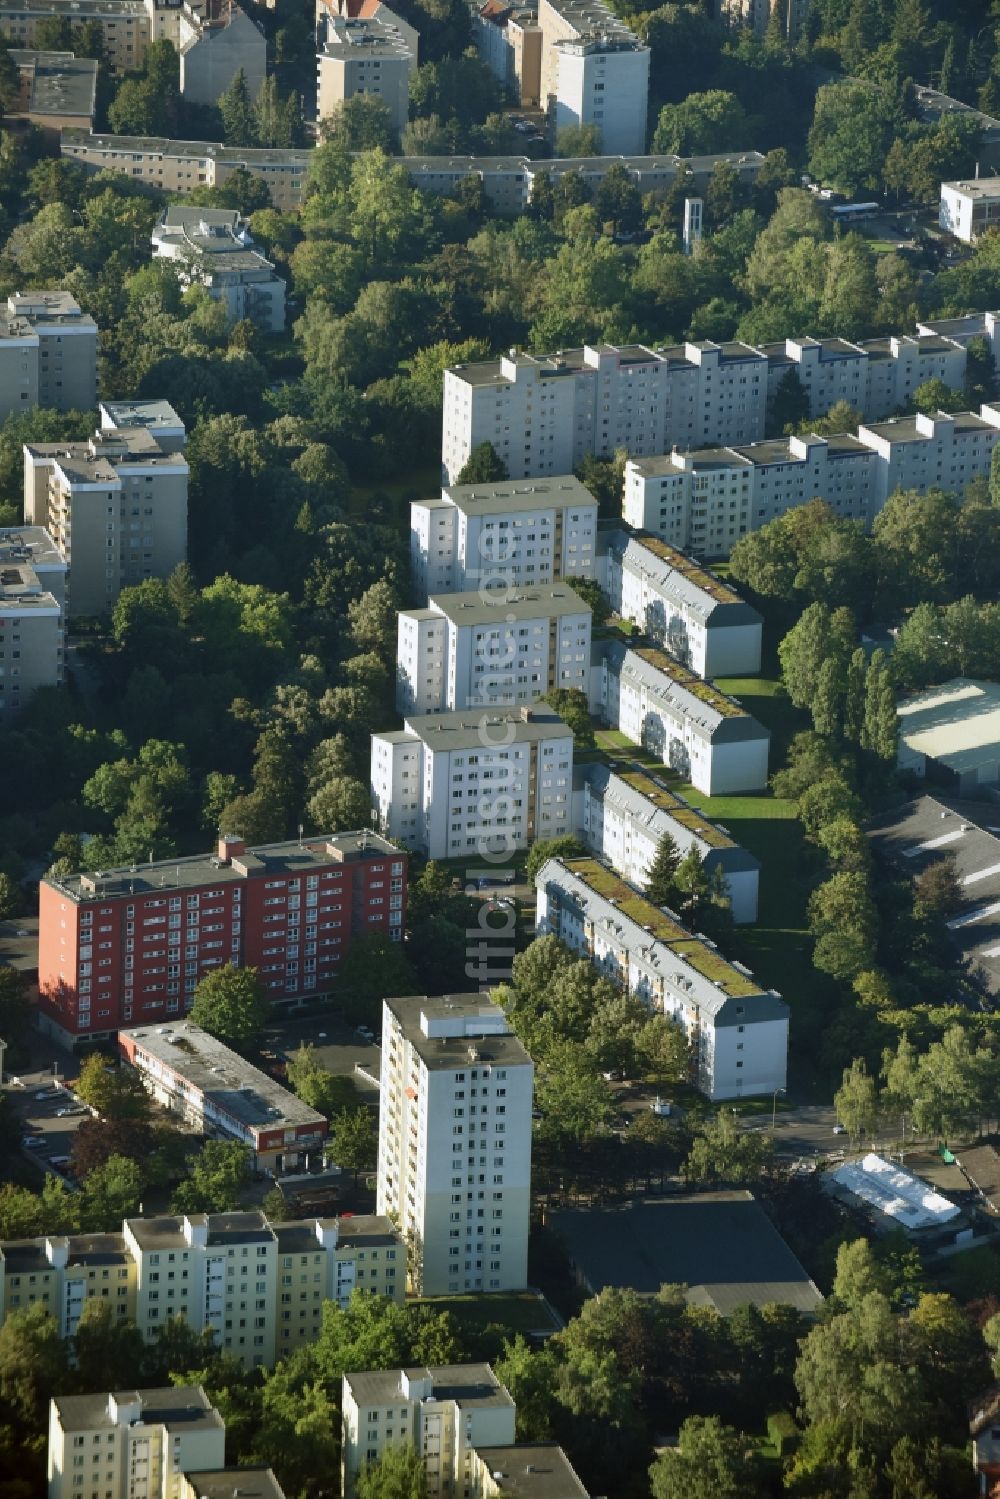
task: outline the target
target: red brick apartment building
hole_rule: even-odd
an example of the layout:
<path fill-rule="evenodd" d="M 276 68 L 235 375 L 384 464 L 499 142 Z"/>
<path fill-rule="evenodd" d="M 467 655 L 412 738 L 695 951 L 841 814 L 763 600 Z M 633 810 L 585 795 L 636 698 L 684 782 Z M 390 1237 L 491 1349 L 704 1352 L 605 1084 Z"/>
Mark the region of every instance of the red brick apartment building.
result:
<path fill-rule="evenodd" d="M 407 855 L 375 833 L 365 830 L 249 848 L 240 838 L 222 837 L 214 853 L 40 882 L 39 1001 L 42 1028 L 65 1041 L 113 1036 L 118 1029 L 181 1016 L 190 1008 L 197 980 L 225 962 L 256 967 L 274 1002 L 294 1001 L 328 989 L 354 936 L 380 932 L 401 941 L 406 916 Z"/>

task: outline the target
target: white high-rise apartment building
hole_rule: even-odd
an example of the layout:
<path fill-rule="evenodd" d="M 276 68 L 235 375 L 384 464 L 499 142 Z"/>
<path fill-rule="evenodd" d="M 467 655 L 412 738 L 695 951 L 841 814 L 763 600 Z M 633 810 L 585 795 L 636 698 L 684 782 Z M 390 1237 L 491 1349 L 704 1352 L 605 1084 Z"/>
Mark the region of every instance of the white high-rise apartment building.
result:
<path fill-rule="evenodd" d="M 710 875 L 720 868 L 728 886 L 733 921 L 738 924 L 757 921 L 759 861 L 736 843 L 730 833 L 669 789 L 659 778 L 637 767 L 612 771 L 607 765 L 586 765 L 577 772 L 582 794 L 578 829 L 593 852 L 637 888 L 644 889 L 663 837 L 670 835 L 682 856 L 693 846 Z"/>
<path fill-rule="evenodd" d="M 200 1385 L 181 1385 L 168 1388 L 118 1391 L 88 1395 L 61 1395 L 49 1400 L 48 1499 L 170 1499 L 183 1499 L 185 1470 L 222 1470 L 225 1463 L 225 1425 Z"/>
<path fill-rule="evenodd" d="M 692 1051 L 692 1081 L 711 1100 L 769 1094 L 785 1087 L 788 1032 L 788 1006 L 777 992 L 764 989 L 743 965 L 727 960 L 712 943 L 683 927 L 673 916 L 650 903 L 612 871 L 592 859 L 550 859 L 536 877 L 538 933 L 553 933 L 575 952 L 588 957 L 603 974 L 683 1026 Z"/>
<path fill-rule="evenodd" d="M 637 625 L 701 678 L 753 675 L 760 672 L 762 617 L 723 581 L 657 537 L 616 531 L 602 537 L 598 576 L 617 614 Z"/>
<path fill-rule="evenodd" d="M 983 405 L 980 416 L 970 412 L 902 417 L 882 423 L 872 423 L 859 429 L 859 439 L 874 449 L 879 461 L 876 471 L 875 511 L 880 510 L 890 495 L 901 489 L 925 490 L 934 487 L 962 494 L 971 479 L 990 475 L 993 451 L 1000 440 L 1000 406 Z"/>
<path fill-rule="evenodd" d="M 103 614 L 112 608 L 122 589 L 151 577 L 166 578 L 187 555 L 188 464 L 180 452 L 163 450 L 146 427 L 98 431 L 89 441 L 24 445 L 24 506 L 26 522 L 46 528 L 67 567 L 67 612 L 70 617 Z"/>
<path fill-rule="evenodd" d="M 540 85 L 542 107 L 548 109 L 557 135 L 566 126 L 594 125 L 600 131 L 601 154 L 642 155 L 646 148 L 650 51 L 602 0 L 539 0 L 537 24 L 541 34 Z"/>
<path fill-rule="evenodd" d="M 416 69 L 416 52 L 412 44 L 395 23 L 384 20 L 382 15 L 352 18 L 327 13 L 323 20 L 324 39 L 317 56 L 317 118 L 321 121 L 328 119 L 348 100 L 357 95 L 372 95 L 381 99 L 387 108 L 392 129 L 400 134 L 408 119 L 410 75 Z"/>
<path fill-rule="evenodd" d="M 382 832 L 431 859 L 500 857 L 570 831 L 573 764 L 573 733 L 560 717 L 544 705 L 505 708 L 482 708 L 404 719 L 403 730 L 372 734 L 371 791 L 378 824 Z"/>
<path fill-rule="evenodd" d="M 478 994 L 385 1000 L 383 1008 L 377 1212 L 394 1217 L 413 1246 L 409 1274 L 413 1289 L 430 1296 L 460 1292 L 517 1290 L 526 1287 L 530 1200 L 533 1063 L 501 1010 Z"/>
<path fill-rule="evenodd" d="M 527 586 L 594 577 L 598 507 L 595 497 L 565 468 L 544 481 L 454 485 L 444 488 L 441 498 L 411 503 L 411 569 L 415 594 L 425 602 L 429 596 L 508 584 Z"/>
<path fill-rule="evenodd" d="M 41 527 L 26 527 L 0 531 L 0 722 L 16 713 L 38 687 L 61 685 L 64 673 L 64 608 L 66 567 L 50 536 Z"/>
<path fill-rule="evenodd" d="M 430 1495 L 437 1499 L 468 1492 L 477 1446 L 512 1446 L 515 1439 L 515 1403 L 487 1363 L 346 1373 L 342 1385 L 343 1446 L 342 1451 L 342 1499 L 353 1499 L 357 1478 L 364 1465 L 376 1462 L 388 1449 L 409 1444 L 423 1457 Z"/>
<path fill-rule="evenodd" d="M 396 708 L 404 716 L 470 708 L 530 704 L 553 688 L 588 690 L 590 664 L 591 608 L 564 583 L 433 596 L 426 609 L 402 611 L 398 616 Z"/>
<path fill-rule="evenodd" d="M 0 419 L 41 406 L 63 411 L 93 409 L 97 400 L 97 326 L 93 318 L 83 312 L 69 292 L 54 290 L 11 293 L 0 316 Z"/>

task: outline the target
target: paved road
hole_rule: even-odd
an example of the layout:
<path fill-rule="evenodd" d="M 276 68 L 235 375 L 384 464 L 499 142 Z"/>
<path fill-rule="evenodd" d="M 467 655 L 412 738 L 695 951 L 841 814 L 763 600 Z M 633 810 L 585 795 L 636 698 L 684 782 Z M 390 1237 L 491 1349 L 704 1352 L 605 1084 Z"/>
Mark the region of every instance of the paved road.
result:
<path fill-rule="evenodd" d="M 833 1128 L 837 1121 L 833 1105 L 806 1105 L 778 1111 L 775 1119 L 774 1140 L 775 1154 L 784 1157 L 810 1156 L 817 1153 L 824 1154 L 843 1148 L 847 1144 L 846 1136 L 834 1136 Z M 771 1116 L 754 1116 L 753 1123 L 747 1122 L 747 1127 L 771 1134 Z"/>

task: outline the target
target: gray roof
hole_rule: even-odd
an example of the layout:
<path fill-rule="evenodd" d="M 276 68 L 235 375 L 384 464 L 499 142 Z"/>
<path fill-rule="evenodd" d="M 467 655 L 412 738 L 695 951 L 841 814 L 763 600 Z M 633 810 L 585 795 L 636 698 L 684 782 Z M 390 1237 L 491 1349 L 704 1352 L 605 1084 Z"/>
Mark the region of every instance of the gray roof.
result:
<path fill-rule="evenodd" d="M 598 502 L 574 475 L 563 475 L 547 478 L 515 480 L 447 486 L 443 491 L 443 497 L 468 514 L 489 514 L 494 512 L 505 515 L 518 511 L 579 506 L 596 510 Z M 463 373 L 476 370 L 480 366 L 458 365 L 452 371 Z"/>
<path fill-rule="evenodd" d="M 566 1242 L 569 1254 L 594 1294 L 608 1287 L 628 1288 L 654 1296 L 664 1284 L 686 1285 L 691 1304 L 710 1306 L 725 1316 L 744 1304 L 760 1306 L 775 1303 L 791 1306 L 804 1313 L 816 1313 L 824 1298 L 751 1193 L 744 1191 L 723 1191 L 636 1203 L 617 1209 L 567 1210 L 550 1213 L 548 1223 Z"/>
<path fill-rule="evenodd" d="M 406 719 L 403 731 L 372 736 L 392 742 L 419 741 L 435 753 L 479 749 L 488 755 L 498 755 L 508 747 L 507 735 L 501 742 L 495 731 L 508 724 L 513 730 L 508 743 L 535 743 L 545 740 L 565 738 L 572 745 L 572 731 L 555 712 L 540 703 L 527 708 L 507 708 L 491 706 L 454 712 L 418 716 Z M 490 730 L 485 740 L 483 730 Z"/>
<path fill-rule="evenodd" d="M 279 1253 L 300 1253 L 316 1251 L 319 1247 L 315 1227 L 317 1221 L 324 1227 L 337 1227 L 338 1247 L 365 1248 L 394 1247 L 402 1243 L 399 1231 L 388 1217 L 371 1214 L 361 1214 L 339 1218 L 325 1218 L 279 1223 L 272 1225 L 277 1238 Z"/>
<path fill-rule="evenodd" d="M 114 429 L 131 428 L 145 428 L 155 433 L 161 430 L 171 433 L 184 431 L 184 423 L 170 403 L 164 399 L 146 399 L 137 398 L 129 400 L 103 401 L 100 408 L 102 413 L 107 415 Z"/>
<path fill-rule="evenodd" d="M 21 612 L 51 611 L 60 609 L 57 601 L 36 572 L 34 548 L 28 544 L 20 531 L 0 531 L 0 605 Z M 40 543 L 39 550 L 45 551 L 44 543 Z M 42 528 L 30 528 L 38 532 Z"/>
<path fill-rule="evenodd" d="M 262 1466 L 251 1465 L 217 1470 L 197 1471 L 186 1471 L 184 1476 L 193 1487 L 198 1499 L 285 1499 L 284 1493 L 270 1468 Z"/>
<path fill-rule="evenodd" d="M 561 1499 L 587 1499 L 587 1492 L 561 1447 L 553 1443 L 519 1443 L 511 1446 L 474 1448 L 476 1455 L 490 1471 L 498 1499 Z"/>
<path fill-rule="evenodd" d="M 142 1049 L 170 1074 L 182 1079 L 226 1116 L 244 1126 L 254 1134 L 278 1129 L 311 1127 L 318 1134 L 326 1133 L 326 1119 L 269 1076 L 252 1065 L 218 1040 L 189 1021 L 181 1019 L 159 1026 L 123 1028 L 118 1034 Z"/>
<path fill-rule="evenodd" d="M 193 1224 L 208 1224 L 208 1242 L 212 1244 L 276 1242 L 276 1233 L 261 1210 L 221 1214 L 192 1214 L 188 1217 Z M 152 1217 L 127 1219 L 127 1227 L 137 1243 L 144 1251 L 187 1247 L 183 1215 L 160 1215 Z"/>
<path fill-rule="evenodd" d="M 57 116 L 94 116 L 98 63 L 90 58 L 78 58 L 71 52 L 38 51 L 33 49 L 11 49 L 10 56 L 29 82 L 27 106 L 29 112 Z M 15 115 L 19 111 L 16 105 L 12 111 Z"/>
<path fill-rule="evenodd" d="M 575 781 L 589 784 L 592 795 L 613 808 L 657 843 L 669 832 L 683 853 L 691 846 L 697 847 L 703 859 L 712 867 L 718 864 L 729 873 L 756 871 L 761 866 L 756 858 L 735 843 L 731 835 L 670 789 L 655 774 L 638 765 L 614 770 L 603 764 L 586 764 L 575 769 Z"/>
<path fill-rule="evenodd" d="M 590 606 L 565 583 L 538 584 L 528 583 L 515 589 L 501 588 L 491 592 L 480 589 L 431 596 L 429 610 L 413 611 L 425 615 L 443 615 L 456 625 L 498 625 L 526 620 L 545 619 L 567 615 L 591 614 Z"/>
<path fill-rule="evenodd" d="M 705 737 L 714 744 L 769 739 L 769 732 L 737 702 L 658 649 L 645 647 L 633 648 L 613 639 L 595 641 L 593 648 L 595 664 L 602 656 L 610 672 L 615 673 L 623 680 L 638 684 L 660 701 L 666 709 L 704 731 Z"/>
<path fill-rule="evenodd" d="M 64 1431 L 114 1429 L 116 1423 L 109 1409 L 112 1398 L 120 1407 L 138 1402 L 141 1408 L 141 1421 L 145 1424 L 163 1424 L 170 1428 L 217 1430 L 223 1427 L 222 1418 L 212 1406 L 203 1388 L 195 1384 L 170 1387 L 135 1390 L 120 1390 L 75 1396 L 58 1395 L 53 1398 Z"/>
<path fill-rule="evenodd" d="M 666 601 L 680 604 L 690 613 L 700 616 L 708 626 L 762 625 L 761 616 L 734 590 L 697 563 L 656 537 L 640 534 L 629 539 L 622 558 L 623 569 L 645 577 L 650 586 Z"/>
<path fill-rule="evenodd" d="M 456 1402 L 461 1407 L 494 1407 L 509 1408 L 514 1404 L 507 1390 L 500 1383 L 487 1363 L 469 1363 L 446 1366 L 420 1366 L 384 1371 L 362 1371 L 345 1373 L 344 1381 L 358 1405 L 380 1406 L 399 1402 L 404 1399 L 402 1384 L 404 1373 L 411 1382 L 431 1378 L 433 1391 L 432 1400 Z"/>
<path fill-rule="evenodd" d="M 163 137 L 132 136 L 103 133 L 93 134 L 78 128 L 69 128 L 62 133 L 63 145 L 94 151 L 190 158 L 213 158 L 233 164 L 243 163 L 273 168 L 280 167 L 305 171 L 311 155 L 311 150 L 287 148 L 258 148 L 227 146 L 217 142 L 180 140 Z"/>
<path fill-rule="evenodd" d="M 512 1031 L 500 1008 L 477 993 L 467 995 L 444 995 L 436 997 L 387 998 L 385 1002 L 400 1027 L 405 1038 L 429 1070 L 451 1070 L 470 1061 L 470 1048 L 475 1048 L 480 1062 L 506 1066 L 532 1065 L 531 1057 Z M 423 1024 L 425 1019 L 431 1022 L 451 1019 L 466 1021 L 467 1027 L 460 1035 L 440 1036 L 426 1034 Z M 475 1017 L 483 1017 L 483 1028 L 477 1031 Z"/>

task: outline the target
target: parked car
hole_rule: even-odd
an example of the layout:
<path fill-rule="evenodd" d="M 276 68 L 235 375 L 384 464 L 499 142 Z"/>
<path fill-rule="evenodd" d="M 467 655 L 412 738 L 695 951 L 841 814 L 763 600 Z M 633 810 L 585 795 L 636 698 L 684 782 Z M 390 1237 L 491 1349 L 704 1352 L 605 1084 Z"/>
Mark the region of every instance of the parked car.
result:
<path fill-rule="evenodd" d="M 651 1111 L 658 1117 L 669 1117 L 672 1111 L 672 1107 L 669 1101 L 657 1097 L 649 1106 Z"/>
<path fill-rule="evenodd" d="M 33 1096 L 36 1101 L 48 1100 L 54 1098 L 54 1093 L 50 1090 L 47 1089 L 36 1091 Z"/>
<path fill-rule="evenodd" d="M 374 1042 L 375 1038 L 374 1032 L 370 1027 L 364 1026 L 357 1026 L 357 1033 L 364 1040 L 370 1044 Z"/>
<path fill-rule="evenodd" d="M 832 1133 L 836 1136 L 843 1135 L 847 1133 L 846 1127 L 838 1123 L 832 1127 Z"/>
<path fill-rule="evenodd" d="M 23 1144 L 26 1148 L 37 1150 L 44 1146 L 45 1142 L 43 1137 L 28 1135 L 23 1138 Z"/>

